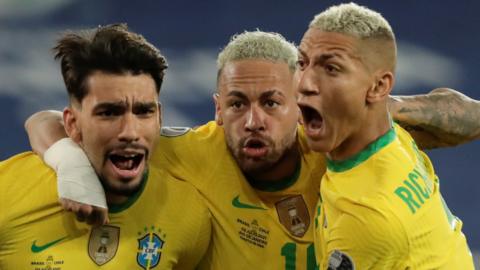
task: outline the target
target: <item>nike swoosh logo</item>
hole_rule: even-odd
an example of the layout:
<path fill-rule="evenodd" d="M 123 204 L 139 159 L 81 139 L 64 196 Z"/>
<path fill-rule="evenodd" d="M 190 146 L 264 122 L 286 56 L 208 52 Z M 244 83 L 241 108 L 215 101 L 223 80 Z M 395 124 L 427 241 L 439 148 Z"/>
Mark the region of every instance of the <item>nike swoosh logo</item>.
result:
<path fill-rule="evenodd" d="M 237 195 L 232 201 L 232 205 L 237 208 L 249 209 L 266 210 L 265 208 L 254 205 L 247 204 L 240 202 L 239 197 L 239 195 Z"/>
<path fill-rule="evenodd" d="M 49 248 L 54 245 L 62 241 L 68 237 L 66 236 L 61 238 L 45 244 L 43 245 L 36 245 L 36 241 L 35 239 L 32 243 L 31 250 L 33 253 L 38 253 L 44 250 Z"/>

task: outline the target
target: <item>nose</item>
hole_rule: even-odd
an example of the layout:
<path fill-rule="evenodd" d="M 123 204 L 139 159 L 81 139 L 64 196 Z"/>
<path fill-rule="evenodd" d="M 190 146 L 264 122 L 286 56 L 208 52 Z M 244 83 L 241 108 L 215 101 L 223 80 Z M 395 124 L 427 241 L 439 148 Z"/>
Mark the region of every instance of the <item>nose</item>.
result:
<path fill-rule="evenodd" d="M 119 140 L 123 142 L 134 142 L 139 140 L 138 125 L 138 120 L 134 114 L 132 113 L 126 113 L 122 119 L 121 122 L 121 129 L 119 134 L 118 135 Z"/>
<path fill-rule="evenodd" d="M 247 118 L 245 124 L 245 129 L 252 132 L 261 131 L 265 130 L 265 126 L 263 113 L 261 109 L 257 105 L 253 104 L 252 104 L 247 113 Z"/>
<path fill-rule="evenodd" d="M 299 101 L 302 97 L 306 96 L 309 96 L 319 94 L 318 88 L 314 82 L 313 78 L 314 76 L 313 72 L 314 72 L 311 68 L 307 68 L 304 70 L 297 70 L 295 76 L 295 82 L 297 94 L 298 94 L 297 98 Z"/>

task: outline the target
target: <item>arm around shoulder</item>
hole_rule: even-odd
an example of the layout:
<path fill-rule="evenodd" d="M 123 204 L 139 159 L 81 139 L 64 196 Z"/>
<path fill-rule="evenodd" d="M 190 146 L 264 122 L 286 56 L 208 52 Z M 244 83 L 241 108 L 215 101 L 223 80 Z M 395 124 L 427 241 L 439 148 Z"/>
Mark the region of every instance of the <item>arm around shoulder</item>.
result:
<path fill-rule="evenodd" d="M 44 152 L 53 144 L 57 141 L 63 138 L 68 137 L 64 129 L 62 112 L 58 111 L 50 110 L 46 110 L 35 113 L 28 118 L 25 123 L 24 126 L 29 138 L 29 141 L 33 151 L 39 155 L 43 157 Z"/>
<path fill-rule="evenodd" d="M 419 146 L 424 149 L 441 147 L 454 146 L 480 138 L 480 102 L 469 97 L 455 90 L 447 88 L 437 88 L 427 94 L 407 96 L 391 96 L 389 102 L 389 109 L 394 119 L 413 136 Z"/>

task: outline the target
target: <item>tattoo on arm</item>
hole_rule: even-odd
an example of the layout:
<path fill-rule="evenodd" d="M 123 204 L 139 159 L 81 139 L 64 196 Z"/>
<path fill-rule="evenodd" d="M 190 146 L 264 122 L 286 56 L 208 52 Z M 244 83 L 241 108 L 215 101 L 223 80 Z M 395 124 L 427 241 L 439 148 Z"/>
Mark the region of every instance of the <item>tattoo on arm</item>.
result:
<path fill-rule="evenodd" d="M 422 139 L 435 140 L 424 142 L 428 148 L 448 146 L 452 146 L 467 142 L 480 137 L 480 102 L 472 99 L 454 90 L 445 88 L 441 88 L 431 91 L 428 95 L 398 96 L 391 97 L 389 102 L 390 110 L 395 120 L 407 130 L 412 133 L 429 133 L 424 135 Z"/>

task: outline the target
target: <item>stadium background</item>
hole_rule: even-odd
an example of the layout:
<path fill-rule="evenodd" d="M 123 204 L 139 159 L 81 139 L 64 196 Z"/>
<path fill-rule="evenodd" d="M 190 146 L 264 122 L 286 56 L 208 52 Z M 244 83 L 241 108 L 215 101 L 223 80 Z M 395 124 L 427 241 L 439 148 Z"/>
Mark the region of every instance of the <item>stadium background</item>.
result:
<path fill-rule="evenodd" d="M 161 49 L 168 59 L 170 64 L 161 96 L 164 106 L 164 125 L 189 126 L 200 124 L 213 118 L 212 92 L 215 88 L 216 67 L 215 62 L 216 55 L 232 34 L 255 29 L 279 32 L 298 45 L 312 15 L 339 1 L 251 1 L 190 1 L 66 0 L 0 0 L 0 120 L 2 124 L 0 131 L 0 160 L 29 149 L 27 138 L 23 130 L 23 121 L 35 111 L 50 108 L 61 110 L 66 104 L 66 96 L 58 65 L 54 62 L 50 49 L 60 31 L 94 26 L 116 22 L 127 22 L 132 30 L 139 32 Z M 399 42 L 399 60 L 396 86 L 393 93 L 400 94 L 424 93 L 436 87 L 446 86 L 459 90 L 473 98 L 480 99 L 480 93 L 477 88 L 480 40 L 478 29 L 480 25 L 480 1 L 409 1 L 361 1 L 357 2 L 379 11 L 390 21 Z M 459 147 L 429 151 L 441 180 L 442 192 L 452 212 L 463 220 L 465 233 L 474 252 L 477 266 L 480 247 L 480 183 L 478 173 L 480 162 L 480 141 Z"/>

